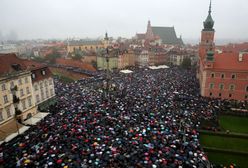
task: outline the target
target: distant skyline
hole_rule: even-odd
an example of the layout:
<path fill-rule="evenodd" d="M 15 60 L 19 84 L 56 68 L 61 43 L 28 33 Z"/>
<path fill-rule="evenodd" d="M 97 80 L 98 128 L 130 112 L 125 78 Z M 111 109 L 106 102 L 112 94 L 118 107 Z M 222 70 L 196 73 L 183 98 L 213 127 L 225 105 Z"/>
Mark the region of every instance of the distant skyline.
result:
<path fill-rule="evenodd" d="M 0 38 L 27 39 L 38 39 L 65 38 L 70 37 L 87 38 L 94 38 L 103 37 L 106 30 L 109 35 L 116 38 L 120 36 L 129 38 L 132 37 L 137 33 L 142 33 L 146 31 L 147 21 L 150 20 L 152 26 L 174 26 L 178 37 L 181 35 L 184 40 L 189 41 L 199 41 L 200 37 L 200 33 L 203 27 L 203 22 L 206 18 L 208 13 L 209 0 L 0 0 Z M 247 8 L 248 4 L 248 0 L 212 0 L 212 16 L 215 22 L 214 27 L 216 31 L 216 39 L 244 40 L 248 39 L 248 23 L 246 19 L 248 16 L 248 12 Z"/>

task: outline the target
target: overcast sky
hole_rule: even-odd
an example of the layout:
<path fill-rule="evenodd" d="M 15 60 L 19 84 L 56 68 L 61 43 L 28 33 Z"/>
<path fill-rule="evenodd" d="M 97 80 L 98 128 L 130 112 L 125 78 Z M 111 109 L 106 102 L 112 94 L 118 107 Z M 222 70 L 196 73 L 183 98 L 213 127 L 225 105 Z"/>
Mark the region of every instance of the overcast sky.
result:
<path fill-rule="evenodd" d="M 182 35 L 183 38 L 200 39 L 200 32 L 203 26 L 203 22 L 207 16 L 209 0 L 0 0 L 0 36 L 13 36 L 18 35 L 18 39 L 47 38 L 55 38 L 78 37 L 83 38 L 87 37 L 92 38 L 96 38 L 104 35 L 106 30 L 110 36 L 117 37 L 130 37 L 134 36 L 136 32 L 145 32 L 148 19 L 150 19 L 152 26 L 174 26 L 178 36 Z M 216 38 L 241 39 L 248 39 L 248 9 L 248 0 L 213 0 L 212 5 L 212 15 L 215 22 Z"/>

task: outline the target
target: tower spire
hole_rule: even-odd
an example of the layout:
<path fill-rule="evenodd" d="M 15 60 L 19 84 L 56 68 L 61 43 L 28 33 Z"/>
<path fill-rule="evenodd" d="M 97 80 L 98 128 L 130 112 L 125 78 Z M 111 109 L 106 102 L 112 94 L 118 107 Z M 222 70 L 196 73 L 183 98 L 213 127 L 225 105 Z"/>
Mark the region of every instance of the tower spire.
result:
<path fill-rule="evenodd" d="M 209 14 L 211 14 L 211 8 L 212 0 L 210 0 L 209 11 L 208 10 Z"/>

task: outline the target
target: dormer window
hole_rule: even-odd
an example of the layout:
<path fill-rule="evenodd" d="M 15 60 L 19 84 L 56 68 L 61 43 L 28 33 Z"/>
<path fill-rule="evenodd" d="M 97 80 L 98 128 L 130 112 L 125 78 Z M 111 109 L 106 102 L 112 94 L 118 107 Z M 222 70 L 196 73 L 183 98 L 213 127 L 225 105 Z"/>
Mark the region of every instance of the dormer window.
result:
<path fill-rule="evenodd" d="M 36 76 L 33 72 L 32 75 L 32 79 L 35 79 Z"/>
<path fill-rule="evenodd" d="M 42 75 L 46 75 L 46 74 L 45 70 L 42 70 L 41 73 Z"/>

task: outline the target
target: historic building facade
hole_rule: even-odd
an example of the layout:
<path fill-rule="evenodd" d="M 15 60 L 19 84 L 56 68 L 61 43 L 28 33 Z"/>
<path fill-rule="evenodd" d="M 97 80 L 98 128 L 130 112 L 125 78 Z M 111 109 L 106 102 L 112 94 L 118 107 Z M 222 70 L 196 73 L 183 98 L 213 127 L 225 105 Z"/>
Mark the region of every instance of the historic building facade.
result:
<path fill-rule="evenodd" d="M 73 56 L 74 56 L 76 52 L 86 52 L 84 53 L 93 52 L 97 52 L 98 50 L 107 48 L 108 45 L 109 47 L 109 38 L 107 33 L 106 32 L 105 37 L 103 40 L 95 40 L 81 41 L 83 40 L 75 41 L 68 41 L 67 48 L 67 52 Z"/>
<path fill-rule="evenodd" d="M 216 52 L 215 49 L 214 37 L 215 31 L 213 28 L 214 24 L 211 14 L 211 2 L 207 18 L 204 22 L 204 27 L 201 34 L 201 41 L 199 47 L 199 55 L 198 70 L 197 77 L 199 78 L 201 95 L 208 97 L 212 97 L 224 99 L 247 100 L 248 100 L 248 53 L 243 51 L 238 50 L 234 50 L 229 52 Z"/>
<path fill-rule="evenodd" d="M 14 54 L 0 54 L 0 60 L 1 64 L 0 69 L 0 130 L 1 128 L 0 136 L 0 140 L 7 136 L 11 133 L 15 132 L 23 121 L 30 118 L 37 113 L 37 108 L 40 102 L 44 101 L 42 100 L 37 103 L 36 98 L 37 92 L 35 88 L 36 82 L 44 82 L 44 89 L 47 81 L 48 88 L 44 90 L 44 100 L 48 100 L 50 98 L 55 96 L 54 89 L 53 81 L 47 67 L 40 67 L 30 66 L 26 61 L 19 58 Z M 50 94 L 46 95 L 47 90 Z"/>
<path fill-rule="evenodd" d="M 148 21 L 146 33 L 137 33 L 136 35 L 136 39 L 143 43 L 149 43 L 150 45 L 154 45 L 154 46 L 163 44 L 164 45 L 183 45 L 183 42 L 181 37 L 178 38 L 176 35 L 175 28 L 173 27 L 157 27 L 151 26 L 151 22 L 149 21 Z"/>

